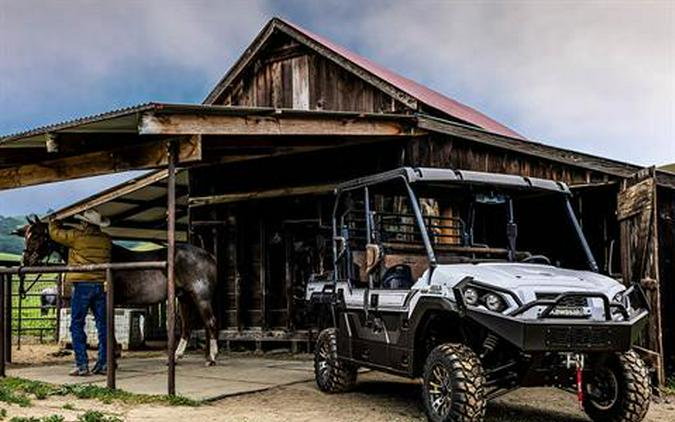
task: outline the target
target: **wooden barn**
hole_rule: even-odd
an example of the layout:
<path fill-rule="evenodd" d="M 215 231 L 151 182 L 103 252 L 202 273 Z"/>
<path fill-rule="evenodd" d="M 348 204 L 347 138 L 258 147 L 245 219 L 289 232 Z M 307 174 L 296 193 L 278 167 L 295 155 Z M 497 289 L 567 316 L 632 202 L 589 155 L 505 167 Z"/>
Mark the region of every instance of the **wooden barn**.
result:
<path fill-rule="evenodd" d="M 675 174 L 572 151 L 532 141 L 475 110 L 386 69 L 288 21 L 272 19 L 212 91 L 202 105 L 148 104 L 0 138 L 0 189 L 134 168 L 158 168 L 166 163 L 147 146 L 170 138 L 180 142 L 180 179 L 178 229 L 182 237 L 213 252 L 218 257 L 220 285 L 217 300 L 222 341 L 308 341 L 311 325 L 303 301 L 305 285 L 312 275 L 329 271 L 332 257 L 331 238 L 332 191 L 337 182 L 402 166 L 430 166 L 513 174 L 553 179 L 569 183 L 575 195 L 574 204 L 602 272 L 624 278 L 624 282 L 641 281 L 653 306 L 649 331 L 645 334 L 644 351 L 662 381 L 665 369 L 675 364 L 675 325 L 666 316 L 675 309 L 674 272 Z M 113 219 L 111 233 L 119 239 L 163 240 L 162 172 L 145 176 L 57 212 L 63 219 L 92 206 Z M 108 153 L 116 150 L 114 160 L 84 163 L 80 157 Z"/>

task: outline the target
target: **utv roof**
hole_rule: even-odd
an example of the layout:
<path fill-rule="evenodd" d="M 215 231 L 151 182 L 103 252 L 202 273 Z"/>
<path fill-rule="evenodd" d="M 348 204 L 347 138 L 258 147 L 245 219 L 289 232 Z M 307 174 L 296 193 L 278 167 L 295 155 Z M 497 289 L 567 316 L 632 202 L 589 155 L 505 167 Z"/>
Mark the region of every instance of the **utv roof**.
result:
<path fill-rule="evenodd" d="M 402 167 L 397 169 L 345 182 L 337 186 L 336 191 L 344 191 L 385 182 L 399 178 L 404 178 L 409 184 L 420 183 L 431 183 L 438 182 L 458 184 L 493 186 L 527 190 L 544 191 L 570 194 L 570 190 L 565 183 L 544 179 L 513 175 L 439 168 L 411 167 Z"/>

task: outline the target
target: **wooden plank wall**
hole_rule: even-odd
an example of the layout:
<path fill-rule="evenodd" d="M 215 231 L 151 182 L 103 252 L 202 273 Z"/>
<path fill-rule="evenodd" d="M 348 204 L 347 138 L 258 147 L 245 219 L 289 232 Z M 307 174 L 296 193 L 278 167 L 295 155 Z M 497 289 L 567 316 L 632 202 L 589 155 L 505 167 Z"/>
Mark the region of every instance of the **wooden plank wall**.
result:
<path fill-rule="evenodd" d="M 640 346 L 644 346 L 648 350 L 644 354 L 650 364 L 656 371 L 656 377 L 659 385 L 663 384 L 665 377 L 663 362 L 663 355 L 661 292 L 659 268 L 658 218 L 656 181 L 651 172 L 626 181 L 625 188 L 619 193 L 617 209 L 617 217 L 620 227 L 621 255 L 622 270 L 624 283 L 628 285 L 638 281 L 644 289 L 651 308 L 645 339 L 641 339 Z"/>
<path fill-rule="evenodd" d="M 499 149 L 458 138 L 439 134 L 426 138 L 417 138 L 408 143 L 405 152 L 405 158 L 402 164 L 409 165 L 441 167 L 519 175 L 544 178 L 566 182 L 571 185 L 606 182 L 610 180 L 606 174 L 591 171 L 572 165 L 567 165 L 507 150 Z"/>
<path fill-rule="evenodd" d="M 411 111 L 406 106 L 327 59 L 290 40 L 279 37 L 273 45 L 267 46 L 260 59 L 245 71 L 239 79 L 235 80 L 223 96 L 221 104 L 243 106 L 289 108 L 308 110 L 355 111 L 368 112 L 402 112 Z"/>
<path fill-rule="evenodd" d="M 219 257 L 222 291 L 221 328 L 303 328 L 301 309 L 293 308 L 293 294 L 301 291 L 307 276 L 306 271 L 294 264 L 295 259 L 311 259 L 299 252 L 293 255 L 292 247 L 296 242 L 301 250 L 301 241 L 310 242 L 306 227 L 284 225 L 288 221 L 313 221 L 318 228 L 320 218 L 324 225 L 330 225 L 332 195 L 322 196 L 305 196 L 192 208 L 193 220 L 208 219 L 231 222 L 225 227 L 221 249 L 226 252 Z M 332 150 L 191 169 L 191 195 L 199 196 L 331 183 L 395 168 L 402 165 L 435 166 L 553 178 L 571 183 L 607 181 L 605 176 L 575 167 L 563 165 L 446 136 L 435 136 L 428 138 L 382 141 L 375 143 L 350 146 Z M 613 211 L 590 205 L 581 218 L 594 225 L 613 217 Z M 598 230 L 590 240 L 602 266 L 607 243 L 604 230 Z M 601 193 L 610 204 L 615 198 L 615 190 L 607 189 Z M 210 230 L 201 230 L 200 233 L 209 245 Z M 278 235 L 282 241 L 277 250 L 273 240 Z M 593 215 L 595 209 L 604 216 Z"/>
<path fill-rule="evenodd" d="M 661 306 L 663 310 L 672 310 L 663 314 L 667 317 L 662 321 L 663 337 L 664 361 L 666 372 L 672 374 L 675 370 L 675 320 L 672 316 L 672 311 L 675 307 L 675 192 L 671 189 L 659 187 L 657 191 L 659 244 L 659 276 L 661 291 Z"/>

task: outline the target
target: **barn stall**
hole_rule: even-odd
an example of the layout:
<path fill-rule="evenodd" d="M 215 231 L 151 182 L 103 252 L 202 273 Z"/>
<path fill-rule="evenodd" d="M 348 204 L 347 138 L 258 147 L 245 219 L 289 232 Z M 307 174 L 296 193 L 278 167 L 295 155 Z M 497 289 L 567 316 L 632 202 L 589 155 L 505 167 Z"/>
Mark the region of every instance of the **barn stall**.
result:
<path fill-rule="evenodd" d="M 639 280 L 648 291 L 653 310 L 649 331 L 644 334 L 643 349 L 659 382 L 664 380 L 666 367 L 672 368 L 675 350 L 672 321 L 662 317 L 672 308 L 673 198 L 675 175 L 531 141 L 475 110 L 383 68 L 323 38 L 282 20 L 273 18 L 201 105 L 147 104 L 2 138 L 0 145 L 0 187 L 5 189 L 130 169 L 157 168 L 166 163 L 164 149 L 169 139 L 180 146 L 178 163 L 187 179 L 186 213 L 178 221 L 187 241 L 206 248 L 217 255 L 219 282 L 216 300 L 222 343 L 252 342 L 259 350 L 281 341 L 296 345 L 310 342 L 315 325 L 302 301 L 304 286 L 312 275 L 330 271 L 332 188 L 341 181 L 401 166 L 431 166 L 548 178 L 568 182 L 575 194 L 575 206 L 602 271 L 628 281 Z M 161 220 L 143 216 L 143 212 L 161 216 L 161 206 L 149 211 L 139 204 L 128 204 L 102 195 L 78 206 L 101 208 L 126 231 L 162 231 Z M 539 239 L 548 249 L 559 250 L 565 246 Z M 542 217 L 533 209 L 531 218 Z M 556 227 L 548 227 L 554 237 Z"/>

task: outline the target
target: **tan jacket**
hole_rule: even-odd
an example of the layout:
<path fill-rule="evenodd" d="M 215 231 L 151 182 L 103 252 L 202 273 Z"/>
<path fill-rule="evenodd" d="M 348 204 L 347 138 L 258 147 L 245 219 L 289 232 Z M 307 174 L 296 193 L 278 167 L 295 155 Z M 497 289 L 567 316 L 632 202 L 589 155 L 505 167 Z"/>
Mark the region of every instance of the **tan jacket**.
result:
<path fill-rule="evenodd" d="M 56 221 L 49 222 L 49 232 L 50 236 L 54 241 L 63 245 L 69 248 L 68 261 L 68 265 L 86 265 L 107 263 L 110 262 L 112 245 L 110 237 L 95 226 L 89 224 L 85 229 L 73 228 L 64 228 Z M 68 282 L 105 282 L 105 272 L 90 272 L 88 273 L 67 273 L 64 279 Z"/>

